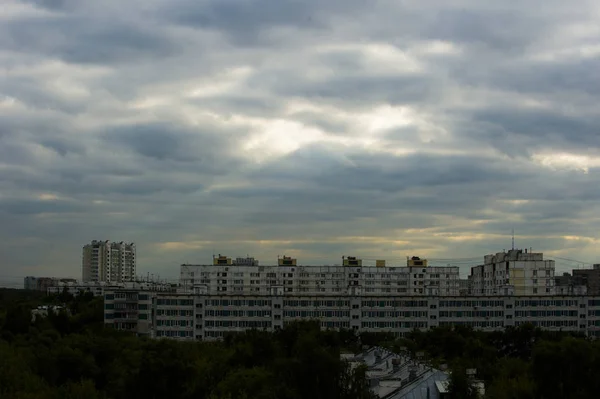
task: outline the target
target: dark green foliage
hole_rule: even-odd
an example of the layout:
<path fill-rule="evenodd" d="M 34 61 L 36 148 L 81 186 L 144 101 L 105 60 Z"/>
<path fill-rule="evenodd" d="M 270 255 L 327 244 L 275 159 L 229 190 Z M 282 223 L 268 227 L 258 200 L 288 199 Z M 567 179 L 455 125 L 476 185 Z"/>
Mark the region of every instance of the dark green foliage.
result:
<path fill-rule="evenodd" d="M 358 336 L 351 331 L 320 331 L 318 321 L 294 323 L 275 333 L 255 331 L 230 336 L 220 343 L 184 342 L 145 339 L 103 328 L 103 299 L 84 294 L 74 297 L 65 293 L 49 297 L 18 290 L 0 290 L 0 399 L 152 399 L 156 398 L 189 399 L 203 398 L 212 399 L 372 399 L 363 367 L 353 368 L 339 359 L 341 350 L 359 352 L 362 345 L 386 345 L 397 351 L 404 348 L 413 353 L 424 351 L 428 362 L 435 366 L 447 364 L 451 373 L 449 388 L 455 398 L 474 398 L 478 395 L 470 386 L 466 372 L 467 368 L 477 368 L 477 378 L 485 382 L 487 399 L 578 399 L 597 397 L 600 387 L 600 343 L 573 334 L 545 332 L 527 325 L 498 332 L 486 333 L 463 327 L 439 328 L 427 332 L 413 331 L 407 338 L 395 340 L 389 333 L 364 333 Z M 67 311 L 31 322 L 30 310 L 39 305 L 65 305 Z"/>
<path fill-rule="evenodd" d="M 467 381 L 466 368 L 473 368 L 477 369 L 477 378 L 485 382 L 486 390 L 486 398 L 501 399 L 544 399 L 587 398 L 596 397 L 600 387 L 600 380 L 596 376 L 600 371 L 600 341 L 591 341 L 577 334 L 542 331 L 530 325 L 524 325 L 517 328 L 508 328 L 502 332 L 483 332 L 464 327 L 450 328 L 437 328 L 427 332 L 414 331 L 405 339 L 398 340 L 393 346 L 395 350 L 405 347 L 412 352 L 424 351 L 429 362 L 436 366 L 447 364 L 450 368 L 451 375 L 449 388 L 453 394 L 452 398 L 476 398 L 476 392 L 470 389 Z"/>
<path fill-rule="evenodd" d="M 3 315 L 0 322 L 0 398 L 17 399 L 142 399 L 192 399 L 199 398 L 222 399 L 331 399 L 372 399 L 363 368 L 351 370 L 348 364 L 340 360 L 341 347 L 357 347 L 357 336 L 347 332 L 320 331 L 318 322 L 295 323 L 276 333 L 253 331 L 230 337 L 220 343 L 184 342 L 145 339 L 103 328 L 103 299 L 84 294 L 74 297 L 65 292 L 50 298 L 36 297 L 24 292 L 23 297 L 11 291 L 9 300 L 0 304 Z M 54 305 L 65 305 L 68 310 L 31 322 L 31 309 L 41 304 Z"/>
<path fill-rule="evenodd" d="M 477 391 L 470 381 L 464 364 L 457 363 L 451 368 L 448 389 L 450 396 L 454 399 L 477 399 L 478 395 Z"/>

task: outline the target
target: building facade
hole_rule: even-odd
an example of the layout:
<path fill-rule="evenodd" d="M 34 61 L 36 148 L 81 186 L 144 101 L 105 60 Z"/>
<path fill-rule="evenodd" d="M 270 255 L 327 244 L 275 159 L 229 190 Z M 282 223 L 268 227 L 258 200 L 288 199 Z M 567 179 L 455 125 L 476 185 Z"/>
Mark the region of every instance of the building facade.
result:
<path fill-rule="evenodd" d="M 148 291 L 141 291 L 137 289 L 119 289 L 111 291 L 105 291 L 104 296 L 104 320 L 105 326 L 119 330 L 135 332 L 138 336 L 154 337 L 154 314 L 153 303 L 156 299 L 157 293 Z"/>
<path fill-rule="evenodd" d="M 255 266 L 215 265 L 197 265 L 183 264 L 180 268 L 180 284 L 183 291 L 205 294 L 225 295 L 229 294 L 246 295 L 265 295 L 280 291 L 287 295 L 319 295 L 324 294 L 345 295 L 349 294 L 356 295 L 369 294 L 402 296 L 445 295 L 459 295 L 460 286 L 458 266 L 438 267 L 427 267 L 423 266 L 405 267 L 357 266 L 363 262 L 359 259 L 349 258 L 345 260 L 357 264 L 345 266 Z M 287 259 L 290 263 L 295 260 Z"/>
<path fill-rule="evenodd" d="M 593 295 L 600 295 L 600 264 L 594 264 L 592 269 L 574 269 L 572 272 L 574 278 L 580 278 L 584 283 L 587 287 L 588 294 Z"/>
<path fill-rule="evenodd" d="M 555 276 L 555 291 L 556 295 L 588 295 L 587 278 L 584 276 L 573 276 L 568 273 L 563 273 L 563 276 Z"/>
<path fill-rule="evenodd" d="M 361 332 L 391 332 L 400 337 L 415 329 L 424 330 L 440 326 L 462 325 L 485 331 L 501 330 L 506 327 L 530 324 L 547 330 L 579 332 L 591 337 L 600 336 L 600 297 L 584 296 L 482 296 L 473 297 L 439 296 L 326 295 L 285 295 L 281 292 L 262 295 L 214 295 L 204 294 L 147 292 L 136 290 L 118 290 L 105 293 L 105 324 L 110 327 L 135 332 L 141 335 L 188 340 L 214 340 L 250 329 L 274 331 L 293 321 L 315 319 L 320 320 L 322 328 L 355 330 Z"/>
<path fill-rule="evenodd" d="M 470 283 L 472 295 L 555 295 L 555 282 L 554 278 L 555 264 L 554 260 L 543 260 L 543 253 L 530 253 L 526 250 L 514 249 L 508 251 L 485 256 L 483 265 L 476 266 L 471 269 Z"/>
<path fill-rule="evenodd" d="M 143 291 L 160 292 L 175 292 L 178 287 L 174 284 L 140 281 L 115 283 L 93 282 L 88 282 L 84 283 L 75 281 L 60 281 L 47 289 L 48 295 L 61 293 L 65 291 L 70 294 L 76 296 L 82 293 L 90 293 L 96 296 L 103 296 L 105 291 L 112 291 L 120 289 L 131 289 Z"/>
<path fill-rule="evenodd" d="M 82 252 L 82 278 L 84 282 L 100 282 L 113 283 L 129 281 L 134 281 L 136 277 L 136 248 L 134 243 L 103 241 L 95 240 L 84 246 Z"/>

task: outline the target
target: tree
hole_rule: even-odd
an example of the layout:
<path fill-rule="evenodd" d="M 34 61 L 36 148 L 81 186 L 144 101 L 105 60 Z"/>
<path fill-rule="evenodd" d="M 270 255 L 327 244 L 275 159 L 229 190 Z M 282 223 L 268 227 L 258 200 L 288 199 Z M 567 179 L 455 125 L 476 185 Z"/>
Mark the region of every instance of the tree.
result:
<path fill-rule="evenodd" d="M 477 399 L 479 396 L 478 392 L 466 372 L 466 369 L 460 364 L 458 364 L 451 369 L 448 387 L 448 391 L 452 399 Z"/>

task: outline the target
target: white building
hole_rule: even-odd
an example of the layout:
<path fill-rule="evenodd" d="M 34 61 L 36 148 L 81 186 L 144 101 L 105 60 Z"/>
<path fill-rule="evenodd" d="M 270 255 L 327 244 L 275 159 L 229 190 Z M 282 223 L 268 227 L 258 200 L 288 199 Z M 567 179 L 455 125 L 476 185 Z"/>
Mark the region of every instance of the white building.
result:
<path fill-rule="evenodd" d="M 129 289 L 133 289 L 143 291 L 175 292 L 177 288 L 175 285 L 163 283 L 151 282 L 142 282 L 138 281 L 132 282 L 108 283 L 102 282 L 78 282 L 74 280 L 72 281 L 58 281 L 52 286 L 47 288 L 47 292 L 49 295 L 62 293 L 66 290 L 70 294 L 76 296 L 82 293 L 91 293 L 95 296 L 102 296 L 106 290 Z"/>
<path fill-rule="evenodd" d="M 551 260 L 543 260 L 543 253 L 528 253 L 527 250 L 512 250 L 484 256 L 484 265 L 474 266 L 471 271 L 470 282 L 473 295 L 555 295 L 554 275 L 555 271 L 555 262 Z"/>
<path fill-rule="evenodd" d="M 289 266 L 239 266 L 228 264 L 199 265 L 183 264 L 180 268 L 180 286 L 184 291 L 202 294 L 233 295 L 264 295 L 279 291 L 286 295 L 320 295 L 324 294 L 345 295 L 349 294 L 356 295 L 368 294 L 379 295 L 421 296 L 426 295 L 459 295 L 459 270 L 458 266 L 438 267 L 416 266 L 393 267 L 359 266 L 362 262 L 349 266 L 297 266 L 294 259 L 283 258 L 293 264 Z"/>
<path fill-rule="evenodd" d="M 129 330 L 143 335 L 184 339 L 213 340 L 222 338 L 226 335 L 253 329 L 273 331 L 295 320 L 319 319 L 322 328 L 345 329 L 374 332 L 391 332 L 400 337 L 415 329 L 425 329 L 447 325 L 463 325 L 486 331 L 500 330 L 509 326 L 517 326 L 528 323 L 547 330 L 580 332 L 593 337 L 600 336 L 600 297 L 582 296 L 482 296 L 475 297 L 443 296 L 336 295 L 330 294 L 311 295 L 304 294 L 285 295 L 282 291 L 261 295 L 223 295 L 147 292 L 135 290 L 105 291 L 105 323 L 117 329 Z"/>
<path fill-rule="evenodd" d="M 83 247 L 82 266 L 82 277 L 84 282 L 92 281 L 112 283 L 130 281 L 134 281 L 136 274 L 136 248 L 134 243 L 103 241 L 95 240 Z"/>

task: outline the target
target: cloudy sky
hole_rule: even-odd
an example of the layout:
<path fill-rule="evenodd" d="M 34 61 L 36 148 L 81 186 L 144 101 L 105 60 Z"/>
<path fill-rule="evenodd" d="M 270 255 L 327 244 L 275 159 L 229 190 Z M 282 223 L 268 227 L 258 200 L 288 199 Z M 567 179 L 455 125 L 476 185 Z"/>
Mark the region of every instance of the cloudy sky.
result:
<path fill-rule="evenodd" d="M 517 246 L 534 248 L 551 256 L 600 263 L 600 2 L 589 0 L 507 0 L 499 2 L 473 0 L 359 0 L 2 0 L 0 27 L 0 282 L 19 281 L 25 275 L 81 276 L 81 246 L 95 238 L 137 243 L 139 271 L 175 278 L 181 262 L 207 263 L 214 252 L 232 256 L 253 255 L 268 265 L 284 254 L 298 257 L 303 264 L 339 263 L 343 254 L 400 261 L 410 254 L 439 260 L 474 258 L 509 247 L 514 227 Z M 557 268 L 566 269 L 574 265 L 560 260 Z M 459 262 L 466 274 L 470 260 Z"/>

